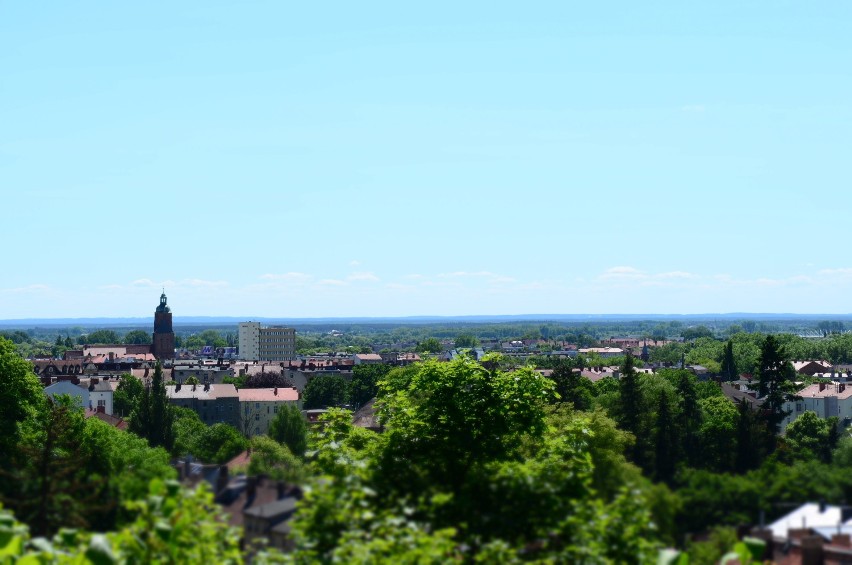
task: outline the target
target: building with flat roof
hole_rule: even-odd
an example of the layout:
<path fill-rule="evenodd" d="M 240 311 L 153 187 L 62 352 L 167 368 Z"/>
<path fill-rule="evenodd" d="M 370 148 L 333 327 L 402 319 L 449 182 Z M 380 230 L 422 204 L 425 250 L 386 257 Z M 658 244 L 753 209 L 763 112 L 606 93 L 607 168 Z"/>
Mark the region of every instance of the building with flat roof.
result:
<path fill-rule="evenodd" d="M 281 326 L 263 326 L 258 322 L 244 322 L 239 324 L 239 332 L 238 336 L 239 346 L 239 358 L 251 361 L 288 361 L 295 358 L 295 329 Z"/>

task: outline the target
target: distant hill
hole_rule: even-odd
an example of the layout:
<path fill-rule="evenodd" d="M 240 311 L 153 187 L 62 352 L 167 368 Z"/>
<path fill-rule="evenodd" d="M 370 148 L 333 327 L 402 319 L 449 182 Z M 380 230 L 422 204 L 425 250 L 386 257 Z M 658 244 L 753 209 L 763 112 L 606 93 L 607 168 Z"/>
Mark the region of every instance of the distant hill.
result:
<path fill-rule="evenodd" d="M 435 316 L 377 317 L 270 318 L 249 316 L 239 317 L 207 316 L 174 316 L 173 326 L 211 326 L 234 325 L 244 321 L 257 321 L 265 324 L 304 325 L 337 323 L 344 324 L 392 324 L 396 325 L 417 324 L 537 322 L 556 322 L 577 323 L 649 321 L 712 322 L 731 322 L 747 320 L 758 321 L 795 321 L 852 320 L 851 314 L 745 313 L 668 314 L 649 313 L 645 314 L 544 314 L 498 315 Z M 0 320 L 0 328 L 89 327 L 107 328 L 112 327 L 143 327 L 152 326 L 154 317 L 134 317 L 130 318 L 40 318 Z"/>

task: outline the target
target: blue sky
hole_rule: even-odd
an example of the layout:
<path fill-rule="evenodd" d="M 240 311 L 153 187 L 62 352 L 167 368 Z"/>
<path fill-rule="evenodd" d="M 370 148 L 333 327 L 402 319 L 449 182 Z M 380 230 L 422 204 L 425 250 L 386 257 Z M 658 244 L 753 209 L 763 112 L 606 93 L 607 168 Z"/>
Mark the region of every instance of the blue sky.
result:
<path fill-rule="evenodd" d="M 848 251 L 852 136 L 852 4 L 791 2 L 551 2 L 312 3 L 310 2 L 0 3 L 0 183 L 5 268 L 0 284 L 0 318 L 150 315 L 163 285 L 176 314 L 303 317 L 554 313 L 851 312 L 852 260 Z"/>

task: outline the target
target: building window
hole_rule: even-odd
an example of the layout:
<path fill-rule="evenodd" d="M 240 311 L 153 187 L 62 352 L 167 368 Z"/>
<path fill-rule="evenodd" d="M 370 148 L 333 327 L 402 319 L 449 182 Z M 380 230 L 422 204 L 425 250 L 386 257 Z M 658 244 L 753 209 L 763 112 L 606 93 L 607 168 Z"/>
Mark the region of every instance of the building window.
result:
<path fill-rule="evenodd" d="M 255 414 L 255 420 L 258 421 L 259 421 L 260 417 L 259 419 L 259 414 Z"/>

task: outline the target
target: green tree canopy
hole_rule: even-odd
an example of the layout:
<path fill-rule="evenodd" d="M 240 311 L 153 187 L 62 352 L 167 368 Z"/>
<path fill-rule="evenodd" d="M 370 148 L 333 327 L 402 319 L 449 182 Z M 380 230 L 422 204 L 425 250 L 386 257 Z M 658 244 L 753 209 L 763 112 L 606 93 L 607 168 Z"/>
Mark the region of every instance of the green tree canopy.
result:
<path fill-rule="evenodd" d="M 305 409 L 322 408 L 340 406 L 346 402 L 347 398 L 347 383 L 343 378 L 337 375 L 320 375 L 312 378 L 306 385 L 303 396 L 303 405 Z"/>
<path fill-rule="evenodd" d="M 150 386 L 145 386 L 135 408 L 131 416 L 130 430 L 142 437 L 146 438 L 152 447 L 164 447 L 167 451 L 172 449 L 174 440 L 173 429 L 174 416 L 172 407 L 168 399 L 163 378 L 161 365 L 157 362 Z"/>
<path fill-rule="evenodd" d="M 397 561 L 403 556 L 419 555 L 426 562 L 514 562 L 532 558 L 547 562 L 607 561 L 636 564 L 650 558 L 657 541 L 651 525 L 647 492 L 623 490 L 634 480 L 620 481 L 611 496 L 598 496 L 595 486 L 594 462 L 616 462 L 618 457 L 591 457 L 593 429 L 605 430 L 607 426 L 592 426 L 589 416 L 569 411 L 547 412 L 554 384 L 530 368 L 505 373 L 495 364 L 479 364 L 465 357 L 450 363 L 428 362 L 390 374 L 379 384 L 380 415 L 387 429 L 382 435 L 353 427 L 349 412 L 330 410 L 317 434 L 314 464 L 323 479 L 313 485 L 294 525 L 298 563 L 348 558 Z M 627 531 L 614 525 L 625 521 L 639 528 Z M 613 427 L 606 439 L 622 438 Z M 381 532 L 382 544 L 376 544 L 375 532 Z M 632 468 L 621 459 L 624 470 Z"/>
<path fill-rule="evenodd" d="M 133 330 L 125 334 L 123 342 L 126 344 L 150 344 L 152 341 L 152 335 L 146 331 L 140 330 Z"/>
<path fill-rule="evenodd" d="M 204 429 L 195 440 L 192 453 L 203 462 L 209 463 L 222 464 L 227 462 L 243 451 L 249 446 L 248 442 L 240 432 L 232 426 L 224 423 L 217 423 Z"/>
<path fill-rule="evenodd" d="M 292 454 L 286 446 L 266 436 L 256 436 L 250 441 L 251 455 L 249 466 L 247 471 L 249 475 L 265 475 L 274 480 L 295 484 L 299 484 L 305 479 L 305 472 L 301 460 Z"/>
<path fill-rule="evenodd" d="M 297 405 L 288 403 L 280 407 L 278 413 L 270 424 L 269 430 L 269 434 L 271 438 L 287 447 L 291 453 L 299 457 L 303 456 L 307 448 L 307 426 L 305 417 Z"/>
<path fill-rule="evenodd" d="M 80 336 L 81 343 L 92 345 L 93 344 L 120 344 L 122 341 L 118 334 L 112 330 L 101 329 L 86 335 Z"/>
<path fill-rule="evenodd" d="M 349 403 L 353 409 L 357 410 L 360 407 L 376 396 L 378 389 L 378 381 L 385 377 L 392 368 L 389 364 L 361 364 L 353 366 L 353 374 L 349 384 Z"/>

